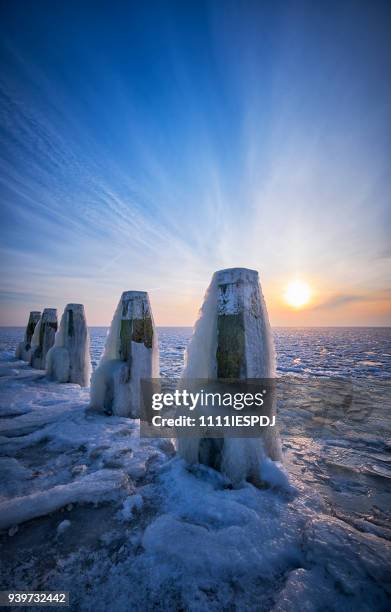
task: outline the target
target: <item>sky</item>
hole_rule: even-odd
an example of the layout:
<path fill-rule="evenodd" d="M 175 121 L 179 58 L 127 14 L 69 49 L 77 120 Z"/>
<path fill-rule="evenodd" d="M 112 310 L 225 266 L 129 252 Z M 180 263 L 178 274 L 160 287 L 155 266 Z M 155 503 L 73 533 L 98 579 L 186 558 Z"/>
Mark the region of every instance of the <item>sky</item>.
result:
<path fill-rule="evenodd" d="M 29 311 L 56 306 L 60 313 L 67 302 L 84 302 L 89 325 L 108 325 L 123 290 L 148 290 L 157 325 L 193 325 L 214 270 L 239 266 L 258 270 L 272 325 L 391 325 L 390 167 L 391 153 L 391 3 L 371 0 L 308 2 L 283 0 L 144 1 L 0 0 L 0 151 L 1 259 L 0 325 L 25 325 Z M 309 284 L 312 299 L 303 308 L 295 309 L 283 301 L 286 287 L 295 278 Z"/>

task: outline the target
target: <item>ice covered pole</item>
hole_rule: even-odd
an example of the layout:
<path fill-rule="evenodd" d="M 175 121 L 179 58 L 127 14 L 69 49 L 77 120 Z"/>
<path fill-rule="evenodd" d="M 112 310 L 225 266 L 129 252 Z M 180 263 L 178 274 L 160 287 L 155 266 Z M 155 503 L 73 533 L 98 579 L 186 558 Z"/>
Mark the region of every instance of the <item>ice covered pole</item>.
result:
<path fill-rule="evenodd" d="M 41 316 L 41 312 L 37 311 L 31 311 L 29 317 L 24 336 L 24 340 L 17 345 L 16 352 L 16 358 L 29 362 L 30 358 L 31 342 L 35 328 Z"/>
<path fill-rule="evenodd" d="M 207 291 L 202 308 L 187 351 L 185 369 L 183 375 L 183 379 L 268 379 L 276 376 L 276 363 L 273 339 L 265 303 L 259 281 L 258 272 L 243 268 L 233 268 L 216 272 Z M 281 458 L 279 441 L 274 428 L 267 427 L 262 438 L 231 438 L 215 439 L 183 438 L 178 440 L 178 452 L 190 463 L 205 463 L 223 471 L 232 481 L 251 480 L 256 483 L 260 482 L 260 468 L 263 458 L 267 457 L 274 460 Z"/>
<path fill-rule="evenodd" d="M 49 378 L 61 383 L 76 383 L 83 387 L 89 386 L 91 374 L 90 341 L 86 320 L 84 308 L 83 304 L 68 304 L 65 309 L 61 319 L 60 326 L 56 334 L 54 346 L 48 351 L 46 359 L 46 369 Z"/>
<path fill-rule="evenodd" d="M 159 378 L 159 359 L 156 330 L 154 324 L 148 293 L 140 291 L 126 291 L 122 295 L 114 316 L 107 339 L 103 356 L 91 380 L 91 408 L 104 413 L 135 418 L 139 418 L 140 412 L 140 379 L 145 378 Z"/>
<path fill-rule="evenodd" d="M 53 308 L 45 308 L 40 319 L 37 324 L 34 331 L 31 343 L 31 351 L 30 362 L 32 367 L 38 369 L 45 369 L 46 363 L 46 357 L 49 349 L 53 346 L 57 329 L 57 310 Z"/>

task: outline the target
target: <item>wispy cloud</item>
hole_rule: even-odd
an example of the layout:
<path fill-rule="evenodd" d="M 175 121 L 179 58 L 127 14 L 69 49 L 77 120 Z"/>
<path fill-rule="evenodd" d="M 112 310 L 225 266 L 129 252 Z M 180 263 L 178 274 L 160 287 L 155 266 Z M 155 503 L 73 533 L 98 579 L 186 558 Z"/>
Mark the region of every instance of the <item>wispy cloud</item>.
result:
<path fill-rule="evenodd" d="M 369 301 L 369 298 L 365 296 L 355 295 L 336 295 L 319 304 L 312 308 L 322 310 L 334 309 L 339 308 L 351 303 L 360 302 L 365 302 Z"/>
<path fill-rule="evenodd" d="M 45 29 L 39 20 L 41 8 L 25 17 L 34 21 L 34 42 L 9 7 L 13 19 L 3 20 L 5 69 L 0 79 L 0 116 L 4 143 L 0 155 L 0 183 L 3 210 L 2 243 L 2 281 L 8 303 L 13 295 L 26 297 L 40 304 L 84 300 L 94 322 L 108 323 L 121 290 L 134 288 L 150 290 L 158 323 L 178 322 L 191 324 L 214 269 L 238 265 L 259 269 L 266 293 L 297 273 L 313 278 L 335 296 L 318 306 L 320 320 L 324 311 L 342 308 L 385 286 L 389 219 L 387 209 L 390 194 L 387 174 L 388 144 L 381 135 L 387 131 L 389 92 L 372 77 L 383 57 L 372 52 L 380 36 L 370 19 L 341 21 L 348 45 L 337 45 L 329 36 L 336 17 L 329 14 L 316 38 L 308 21 L 288 4 L 285 10 L 250 3 L 239 15 L 234 6 L 207 11 L 146 16 L 140 8 L 138 28 L 133 14 L 97 9 L 92 23 L 83 10 L 71 25 L 76 36 L 68 36 L 69 16 L 59 16 L 45 3 Z M 21 308 L 7 312 L 7 317 L 21 317 Z M 359 60 L 363 52 L 367 60 L 364 69 Z M 360 31 L 366 32 L 364 51 Z"/>

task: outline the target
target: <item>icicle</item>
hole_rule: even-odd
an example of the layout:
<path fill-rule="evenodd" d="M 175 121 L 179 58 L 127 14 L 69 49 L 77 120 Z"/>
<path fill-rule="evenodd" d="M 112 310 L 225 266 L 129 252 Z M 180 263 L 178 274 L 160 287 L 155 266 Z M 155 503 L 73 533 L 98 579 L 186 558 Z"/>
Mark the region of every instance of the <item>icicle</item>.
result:
<path fill-rule="evenodd" d="M 275 378 L 276 371 L 274 345 L 266 307 L 259 283 L 258 272 L 242 268 L 232 268 L 215 273 L 209 287 L 187 351 L 183 378 L 235 379 Z M 278 461 L 281 457 L 280 445 L 275 429 L 268 426 L 262 438 L 237 438 L 211 439 L 183 438 L 178 440 L 178 452 L 190 463 L 203 462 L 223 472 L 235 483 L 246 479 L 260 484 L 260 465 L 265 456 Z"/>
<path fill-rule="evenodd" d="M 35 328 L 31 342 L 31 351 L 30 362 L 32 367 L 38 369 L 45 369 L 46 359 L 47 353 L 54 343 L 56 330 L 57 330 L 57 310 L 52 308 L 45 308 L 39 321 Z"/>
<path fill-rule="evenodd" d="M 89 386 L 91 374 L 90 345 L 90 341 L 83 304 L 68 304 L 65 309 L 61 319 L 60 327 L 56 334 L 54 346 L 48 352 L 46 359 L 46 369 L 49 377 L 52 379 L 62 383 L 76 383 L 83 387 Z"/>
<path fill-rule="evenodd" d="M 17 345 L 16 352 L 16 358 L 29 362 L 30 360 L 31 343 L 34 331 L 39 320 L 41 316 L 41 312 L 37 311 L 31 311 L 29 317 L 27 326 L 25 331 L 24 340 Z"/>
<path fill-rule="evenodd" d="M 92 376 L 91 385 L 91 407 L 99 411 L 120 416 L 138 418 L 140 413 L 140 378 L 159 378 L 159 358 L 157 342 L 157 337 L 147 292 L 128 291 L 123 293 L 113 318 L 102 358 L 98 367 Z"/>

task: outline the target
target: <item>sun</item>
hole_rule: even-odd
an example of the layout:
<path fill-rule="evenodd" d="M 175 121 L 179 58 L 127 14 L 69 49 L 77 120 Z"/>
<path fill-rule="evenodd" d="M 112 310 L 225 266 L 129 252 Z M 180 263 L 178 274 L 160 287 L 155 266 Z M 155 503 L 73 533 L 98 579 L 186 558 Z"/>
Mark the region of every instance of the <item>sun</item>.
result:
<path fill-rule="evenodd" d="M 284 296 L 286 303 L 293 307 L 298 309 L 303 307 L 309 302 L 311 295 L 311 290 L 307 282 L 302 281 L 296 280 L 290 282 L 287 287 Z"/>

